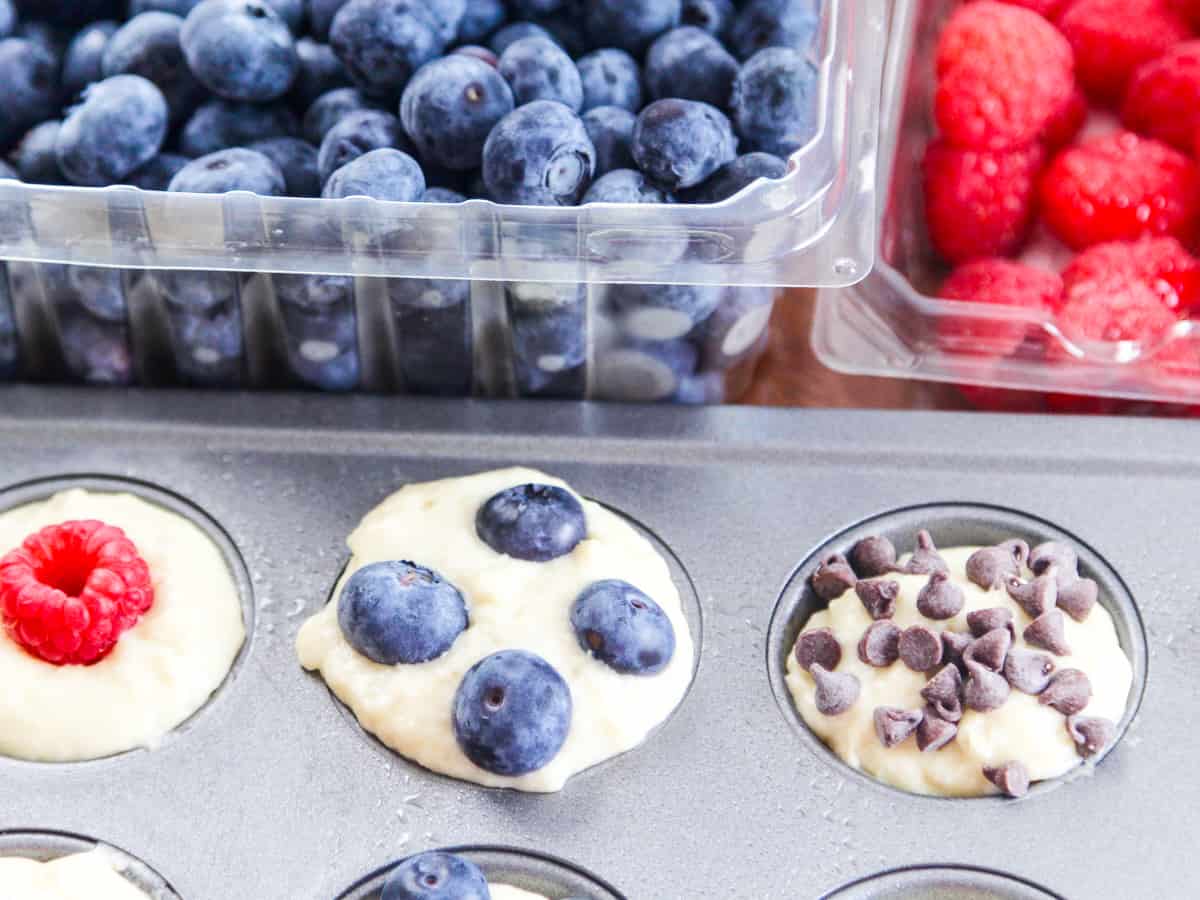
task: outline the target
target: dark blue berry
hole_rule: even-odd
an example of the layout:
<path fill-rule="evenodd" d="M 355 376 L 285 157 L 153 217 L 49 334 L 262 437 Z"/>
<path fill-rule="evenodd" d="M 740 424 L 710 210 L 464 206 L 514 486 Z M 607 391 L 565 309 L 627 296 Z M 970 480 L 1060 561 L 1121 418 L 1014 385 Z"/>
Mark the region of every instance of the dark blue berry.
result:
<path fill-rule="evenodd" d="M 293 197 L 319 197 L 321 192 L 321 181 L 318 169 L 318 153 L 315 147 L 298 138 L 280 137 L 257 142 L 250 144 L 248 149 L 261 153 L 269 158 L 278 166 L 284 177 L 287 195 Z"/>
<path fill-rule="evenodd" d="M 706 369 L 728 370 L 749 357 L 758 356 L 766 340 L 775 297 L 774 288 L 757 286 L 729 286 L 725 291 L 717 308 L 689 337 L 702 348 L 703 364 Z"/>
<path fill-rule="evenodd" d="M 299 33 L 304 21 L 306 10 L 307 0 L 264 0 L 279 16 L 288 26 L 293 33 Z"/>
<path fill-rule="evenodd" d="M 670 201 L 670 196 L 647 180 L 644 174 L 635 170 L 627 169 L 617 169 L 596 180 L 583 199 L 582 203 L 666 203 Z"/>
<path fill-rule="evenodd" d="M 124 323 L 127 319 L 127 305 L 121 270 L 117 269 L 83 266 L 47 265 L 39 267 L 47 295 L 67 295 L 91 316 L 98 320 L 113 323 Z"/>
<path fill-rule="evenodd" d="M 131 18 L 142 13 L 150 11 L 158 11 L 171 13 L 185 18 L 202 0 L 129 0 L 129 17 Z"/>
<path fill-rule="evenodd" d="M 513 354 L 515 380 L 519 396 L 568 399 L 583 399 L 587 386 L 587 332 L 586 307 L 581 303 L 554 307 L 523 307 L 510 303 L 509 323 Z"/>
<path fill-rule="evenodd" d="M 520 19 L 530 19 L 555 13 L 562 8 L 566 0 L 508 0 L 508 5 L 514 17 Z"/>
<path fill-rule="evenodd" d="M 383 148 L 361 155 L 333 173 L 325 184 L 322 196 L 328 199 L 339 199 L 354 196 L 367 196 L 380 200 L 400 202 L 418 202 L 427 188 L 420 165 L 410 156 L 402 151 L 390 148 Z"/>
<path fill-rule="evenodd" d="M 625 674 L 650 675 L 662 671 L 671 661 L 675 648 L 675 633 L 670 619 L 655 601 L 630 583 L 619 580 L 603 580 L 590 585 L 576 598 L 570 614 L 571 623 L 581 648 L 617 671 Z"/>
<path fill-rule="evenodd" d="M 65 97 L 69 99 L 77 96 L 86 86 L 103 78 L 102 63 L 103 54 L 110 38 L 119 28 L 118 23 L 111 21 L 101 21 L 87 26 L 78 32 L 69 45 L 63 60 L 62 73 L 62 86 Z"/>
<path fill-rule="evenodd" d="M 582 108 L 583 90 L 579 72 L 572 60 L 558 44 L 548 38 L 526 37 L 511 44 L 500 57 L 499 72 L 509 84 L 517 105 L 524 105 L 537 100 L 557 101 L 577 112 Z"/>
<path fill-rule="evenodd" d="M 596 157 L 595 175 L 600 176 L 619 169 L 633 168 L 635 164 L 632 155 L 632 136 L 637 117 L 631 112 L 618 106 L 599 106 L 584 113 L 582 120 L 595 149 Z"/>
<path fill-rule="evenodd" d="M 559 752 L 566 740 L 572 720 L 572 696 L 566 681 L 546 660 L 532 653 L 519 650 L 504 650 L 486 657 L 468 670 L 456 694 L 453 711 L 455 735 L 461 749 L 474 764 L 487 771 L 504 776 L 520 776 L 545 767 Z"/>
<path fill-rule="evenodd" d="M 509 17 L 504 0 L 472 0 L 467 5 L 466 11 L 460 21 L 456 41 L 460 44 L 477 44 L 483 42 L 490 35 L 502 26 Z"/>
<path fill-rule="evenodd" d="M 236 101 L 265 102 L 281 97 L 288 92 L 300 66 L 292 34 L 287 25 L 271 6 L 262 0 L 205 0 L 189 13 L 182 28 L 181 43 L 190 69 L 199 81 L 219 96 Z"/>
<path fill-rule="evenodd" d="M 463 857 L 439 851 L 430 851 L 409 858 L 399 863 L 389 875 L 381 891 L 380 900 L 489 900 L 490 894 L 485 876 L 479 868 Z"/>
<path fill-rule="evenodd" d="M 328 131 L 351 112 L 370 109 L 381 109 L 382 107 L 356 89 L 348 87 L 333 90 L 323 94 L 312 103 L 305 114 L 303 121 L 303 136 L 310 143 L 319 147 Z"/>
<path fill-rule="evenodd" d="M 7 162 L 0 160 L 0 180 L 9 180 L 20 181 L 19 175 L 15 169 Z M 2 286 L 3 279 L 0 279 L 0 290 Z"/>
<path fill-rule="evenodd" d="M 789 156 L 805 145 L 815 136 L 817 128 L 817 99 L 819 72 L 815 64 L 802 52 L 788 48 L 772 47 L 756 54 L 745 63 L 734 84 L 731 106 L 736 127 L 747 149 L 761 151 L 783 157 Z"/>
<path fill-rule="evenodd" d="M 417 69 L 441 54 L 447 42 L 442 36 L 430 10 L 415 0 L 350 0 L 337 14 L 333 21 L 330 36 L 331 45 L 350 73 L 356 84 L 368 94 L 385 98 L 396 98 Z"/>
<path fill-rule="evenodd" d="M 277 165 L 269 158 L 261 153 L 243 148 L 232 148 L 213 153 L 194 160 L 180 170 L 172 179 L 168 188 L 171 192 L 219 194 L 235 191 L 246 191 L 265 196 L 283 196 L 286 192 L 285 178 Z"/>
<path fill-rule="evenodd" d="M 404 130 L 422 156 L 452 170 L 476 169 L 481 162 L 484 145 L 495 124 L 514 109 L 514 97 L 509 85 L 496 69 L 475 58 L 455 53 L 430 63 L 420 69 L 405 88 L 400 105 L 400 116 Z"/>
<path fill-rule="evenodd" d="M 57 142 L 62 123 L 54 119 L 33 127 L 21 140 L 13 152 L 12 159 L 21 180 L 31 184 L 62 184 L 64 179 L 58 165 L 57 154 Z"/>
<path fill-rule="evenodd" d="M 716 37 L 722 37 L 733 20 L 736 10 L 732 0 L 683 0 L 681 23 L 701 28 Z"/>
<path fill-rule="evenodd" d="M 179 149 L 186 155 L 194 157 L 275 137 L 294 136 L 299 133 L 299 125 L 295 116 L 289 108 L 281 104 L 251 104 L 214 100 L 201 105 L 191 116 L 180 132 Z"/>
<path fill-rule="evenodd" d="M 157 155 L 165 139 L 168 126 L 168 106 L 160 90 L 148 80 L 135 75 L 119 75 L 91 85 L 85 92 L 82 103 L 69 112 L 58 134 L 57 151 L 59 168 L 70 182 L 85 186 L 104 186 L 116 183 Z"/>
<path fill-rule="evenodd" d="M 689 203 L 717 203 L 735 195 L 760 178 L 777 179 L 784 177 L 787 171 L 787 163 L 782 159 L 769 153 L 753 152 L 739 157 L 719 170 L 703 183 L 681 194 L 679 199 Z"/>
<path fill-rule="evenodd" d="M 65 365 L 72 376 L 88 384 L 129 386 L 135 378 L 127 326 L 105 323 L 71 309 L 60 309 L 59 322 L 60 338 Z"/>
<path fill-rule="evenodd" d="M 637 61 L 625 51 L 613 48 L 605 48 L 590 53 L 578 59 L 577 66 L 582 82 L 584 97 L 582 109 L 586 110 L 606 106 L 621 107 L 636 114 L 643 106 L 642 74 Z"/>
<path fill-rule="evenodd" d="M 663 401 L 675 394 L 685 378 L 694 375 L 698 364 L 698 351 L 693 343 L 680 339 L 667 341 L 633 341 L 597 353 L 595 391 L 598 398 L 609 401 L 646 403 Z"/>
<path fill-rule="evenodd" d="M 59 87 L 58 58 L 39 43 L 21 38 L 7 38 L 0 41 L 0 82 L 3 86 L 5 101 L 0 107 L 0 146 L 7 147 L 22 136 L 33 125 L 58 115 Z"/>
<path fill-rule="evenodd" d="M 682 379 L 675 394 L 670 401 L 682 405 L 719 405 L 726 402 L 727 396 L 726 373 L 718 371 L 716 372 L 700 372 Z"/>
<path fill-rule="evenodd" d="M 722 166 L 736 158 L 737 141 L 729 121 L 719 110 L 708 104 L 690 100 L 664 99 L 650 104 L 639 115 L 633 138 L 633 157 L 642 171 L 671 191 L 694 186 L 703 182 Z"/>
<path fill-rule="evenodd" d="M 320 97 L 333 90 L 351 86 L 350 77 L 344 66 L 327 44 L 319 43 L 306 36 L 296 41 L 296 49 L 299 65 L 297 74 L 288 97 L 290 103 L 299 112 L 303 113 Z"/>
<path fill-rule="evenodd" d="M 559 12 L 537 18 L 536 22 L 548 32 L 551 38 L 573 58 L 577 58 L 585 54 L 593 46 L 587 34 L 582 11 L 570 11 L 560 10 Z"/>
<path fill-rule="evenodd" d="M 62 28 L 77 28 L 90 21 L 117 18 L 123 8 L 122 0 L 17 0 L 16 5 L 24 18 L 35 17 Z"/>
<path fill-rule="evenodd" d="M 481 540 L 498 553 L 525 561 L 546 562 L 568 554 L 587 536 L 586 520 L 582 505 L 574 495 L 560 487 L 542 484 L 526 484 L 507 489 L 493 496 L 481 506 L 476 515 L 476 531 Z"/>
<path fill-rule="evenodd" d="M 459 192 L 443 187 L 428 187 L 421 198 L 421 202 L 428 203 L 440 203 L 455 204 L 466 202 L 468 198 Z"/>
<path fill-rule="evenodd" d="M 437 31 L 444 45 L 454 40 L 467 7 L 472 0 L 423 0 L 421 6 L 434 23 Z"/>
<path fill-rule="evenodd" d="M 318 164 L 322 183 L 327 182 L 334 172 L 366 153 L 383 148 L 398 148 L 402 142 L 402 131 L 399 119 L 389 113 L 378 110 L 360 110 L 346 115 L 325 134 L 320 147 Z"/>
<path fill-rule="evenodd" d="M 167 190 L 171 180 L 184 167 L 191 162 L 190 158 L 177 154 L 161 153 L 132 173 L 124 179 L 124 183 L 147 190 L 162 191 Z"/>
<path fill-rule="evenodd" d="M 349 0 L 308 0 L 308 14 L 310 31 L 315 39 L 324 42 L 328 41 L 333 20 L 340 9 L 346 4 Z"/>
<path fill-rule="evenodd" d="M 12 0 L 0 0 L 0 38 L 11 36 L 15 29 L 18 21 L 16 8 L 15 10 Z"/>
<path fill-rule="evenodd" d="M 425 663 L 445 654 L 469 624 L 466 603 L 460 591 L 435 571 L 406 561 L 372 563 L 355 572 L 346 583 L 339 598 L 338 619 L 342 634 L 359 653 L 382 665 Z"/>
<path fill-rule="evenodd" d="M 485 144 L 483 156 L 483 176 L 489 195 L 498 202 L 546 206 L 566 206 L 576 204 L 590 185 L 595 167 L 595 150 L 581 120 L 568 107 L 553 101 L 534 101 L 513 111 L 494 127 Z"/>
<path fill-rule="evenodd" d="M 159 87 L 170 108 L 172 120 L 177 121 L 189 115 L 207 93 L 192 74 L 184 57 L 180 39 L 184 20 L 172 14 L 160 12 L 146 12 L 130 20 L 117 31 L 108 42 L 102 61 L 104 77 L 126 74 L 140 75 Z"/>
<path fill-rule="evenodd" d="M 404 390 L 409 393 L 440 396 L 463 396 L 470 393 L 473 375 L 473 337 L 470 305 L 471 281 L 456 279 L 388 279 L 387 291 L 396 327 L 397 354 Z M 438 188 L 426 190 L 421 202 L 461 202 L 462 197 Z"/>
<path fill-rule="evenodd" d="M 178 305 L 175 294 L 167 293 L 165 307 L 174 346 L 173 357 L 179 378 L 183 383 L 200 386 L 233 387 L 241 385 L 244 377 L 244 348 L 241 307 L 238 300 L 237 275 L 225 272 L 201 272 L 189 289 L 193 300 L 202 282 L 206 284 L 204 301 L 207 305 L 205 309 L 190 308 Z M 168 288 L 173 288 L 181 283 L 173 274 L 164 281 Z"/>
<path fill-rule="evenodd" d="M 609 299 L 617 313 L 622 330 L 633 339 L 648 341 L 666 341 L 686 336 L 694 327 L 708 318 L 720 303 L 723 289 L 717 285 L 621 284 L 610 287 Z"/>
<path fill-rule="evenodd" d="M 651 96 L 656 99 L 672 97 L 701 101 L 722 109 L 728 106 L 735 78 L 739 70 L 738 62 L 715 37 L 695 26 L 684 26 L 668 32 L 657 39 L 646 56 L 645 81 Z"/>
<path fill-rule="evenodd" d="M 789 47 L 805 53 L 812 49 L 820 21 L 820 0 L 750 0 L 742 5 L 730 27 L 728 37 L 731 47 L 740 58 L 747 59 L 759 51 L 769 47 Z"/>
<path fill-rule="evenodd" d="M 682 0 L 592 0 L 587 7 L 587 27 L 593 42 L 598 45 L 617 47 L 640 56 L 659 35 L 679 25 L 682 11 Z"/>
<path fill-rule="evenodd" d="M 504 26 L 495 33 L 488 42 L 488 47 L 500 57 L 511 44 L 527 37 L 538 36 L 553 40 L 553 36 L 543 27 L 533 22 L 518 22 Z"/>
<path fill-rule="evenodd" d="M 487 47 L 476 45 L 461 45 L 451 51 L 451 55 L 463 55 L 475 58 L 493 68 L 497 68 L 499 64 L 499 57 Z"/>

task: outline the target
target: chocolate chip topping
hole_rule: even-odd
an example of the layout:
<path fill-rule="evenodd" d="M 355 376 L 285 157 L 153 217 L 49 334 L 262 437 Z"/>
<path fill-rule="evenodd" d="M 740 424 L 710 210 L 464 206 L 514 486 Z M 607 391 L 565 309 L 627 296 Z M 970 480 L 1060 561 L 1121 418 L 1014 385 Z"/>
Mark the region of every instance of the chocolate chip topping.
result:
<path fill-rule="evenodd" d="M 810 583 L 817 596 L 827 602 L 832 601 L 854 586 L 857 581 L 856 575 L 845 557 L 840 554 L 834 554 L 822 561 L 810 578 Z"/>
<path fill-rule="evenodd" d="M 849 559 L 851 565 L 860 578 L 870 578 L 886 574 L 894 570 L 896 559 L 896 551 L 890 540 L 881 536 L 869 536 L 858 541 L 850 550 Z"/>
<path fill-rule="evenodd" d="M 896 581 L 886 580 L 884 581 L 859 581 L 855 586 L 855 591 L 866 609 L 873 619 L 888 619 L 895 615 L 896 601 L 899 595 L 900 586 Z"/>
<path fill-rule="evenodd" d="M 983 775 L 1001 791 L 1009 797 L 1018 798 L 1027 794 L 1030 784 L 1029 772 L 1023 764 L 1017 761 L 1012 761 L 999 766 L 983 768 Z"/>
<path fill-rule="evenodd" d="M 1026 643 L 1048 650 L 1056 655 L 1063 656 L 1070 654 L 1070 649 L 1065 638 L 1065 622 L 1062 612 L 1057 609 L 1052 609 L 1043 613 L 1024 629 L 1023 636 Z"/>
<path fill-rule="evenodd" d="M 802 668 L 809 671 L 814 663 L 818 663 L 827 670 L 831 671 L 837 668 L 842 656 L 841 647 L 830 627 L 803 631 L 797 639 L 795 650 L 796 659 Z"/>
<path fill-rule="evenodd" d="M 961 699 L 963 687 L 962 677 L 957 667 L 953 665 L 946 665 L 928 682 L 921 692 L 921 697 L 926 700 L 938 717 L 949 722 L 959 722 L 963 712 Z"/>
<path fill-rule="evenodd" d="M 1103 718 L 1074 715 L 1067 718 L 1067 728 L 1080 756 L 1084 758 L 1089 758 L 1102 752 L 1114 739 L 1116 731 L 1115 723 Z"/>
<path fill-rule="evenodd" d="M 970 581 L 986 591 L 1002 586 L 1008 578 L 1018 576 L 1029 552 L 1028 544 L 1019 540 L 1010 540 L 998 545 L 977 550 L 968 558 L 965 568 L 966 575 Z"/>
<path fill-rule="evenodd" d="M 1051 657 L 1046 654 L 1020 647 L 1012 647 L 1005 661 L 1003 674 L 1013 688 L 1026 694 L 1035 695 L 1041 694 L 1049 684 L 1055 665 Z"/>
<path fill-rule="evenodd" d="M 1074 716 L 1086 707 L 1092 696 L 1090 681 L 1085 673 L 1077 669 L 1070 668 L 1060 670 L 1053 675 L 1044 691 L 1040 693 L 1039 700 L 1041 704 L 1050 706 L 1067 716 Z"/>
<path fill-rule="evenodd" d="M 1029 617 L 1036 618 L 1054 607 L 1058 593 L 1057 584 L 1054 575 L 1052 573 L 1039 576 L 1028 582 L 1024 582 L 1017 578 L 1010 579 L 1007 584 L 1008 595 L 1019 605 Z"/>
<path fill-rule="evenodd" d="M 857 652 L 861 661 L 874 667 L 883 668 L 890 666 L 899 658 L 899 643 L 902 631 L 891 621 L 887 619 L 873 622 L 864 633 L 858 645 Z"/>
<path fill-rule="evenodd" d="M 900 708 L 881 706 L 874 710 L 874 727 L 879 740 L 885 748 L 891 748 L 903 742 L 916 731 L 924 716 L 921 710 L 905 710 Z"/>
<path fill-rule="evenodd" d="M 936 571 L 930 575 L 928 582 L 923 586 L 918 595 L 917 606 L 922 615 L 935 620 L 944 620 L 956 616 L 963 608 L 965 601 L 962 590 L 950 580 L 949 575 L 943 571 Z"/>
<path fill-rule="evenodd" d="M 1029 567 L 1035 575 L 1046 574 L 1052 567 L 1056 569 L 1055 575 L 1060 586 L 1065 586 L 1078 578 L 1078 557 L 1074 548 L 1061 542 L 1049 541 L 1036 546 L 1029 555 Z"/>
<path fill-rule="evenodd" d="M 820 663 L 814 663 L 810 671 L 816 684 L 815 697 L 815 704 L 819 712 L 827 716 L 837 716 L 849 710 L 859 698 L 861 687 L 858 679 L 853 674 L 827 671 Z"/>
<path fill-rule="evenodd" d="M 1003 669 L 1006 657 L 1012 644 L 1012 637 L 1007 628 L 998 628 L 973 641 L 963 653 L 963 660 L 969 671 L 972 664 L 979 664 L 990 671 L 1000 673 Z"/>
<path fill-rule="evenodd" d="M 899 638 L 899 657 L 909 668 L 919 672 L 929 671 L 940 664 L 943 654 L 941 639 L 937 633 L 923 625 L 915 625 L 903 631 Z"/>
<path fill-rule="evenodd" d="M 931 574 L 935 572 L 948 572 L 948 566 L 945 561 L 938 553 L 931 535 L 927 530 L 920 530 L 917 535 L 917 547 L 904 567 L 904 571 L 908 574 Z"/>
<path fill-rule="evenodd" d="M 965 650 L 972 642 L 973 638 L 968 634 L 946 630 L 941 633 L 941 638 L 943 645 L 943 655 L 944 661 L 953 663 L 963 669 L 962 655 Z"/>
<path fill-rule="evenodd" d="M 972 635 L 977 638 L 997 629 L 1005 629 L 1015 636 L 1012 611 L 1005 607 L 995 607 L 987 609 L 977 610 L 968 613 L 966 618 L 968 626 Z"/>
<path fill-rule="evenodd" d="M 921 752 L 936 752 L 955 739 L 958 729 L 956 725 L 937 716 L 933 707 L 926 707 L 924 716 L 917 730 L 917 743 Z"/>
<path fill-rule="evenodd" d="M 1002 675 L 977 662 L 967 662 L 968 676 L 964 686 L 964 702 L 968 708 L 981 712 L 987 712 L 1002 706 L 1011 693 L 1010 685 Z"/>
<path fill-rule="evenodd" d="M 1057 596 L 1057 606 L 1078 622 L 1085 622 L 1097 601 L 1098 595 L 1098 585 L 1094 580 L 1080 578 L 1063 587 L 1059 588 Z"/>

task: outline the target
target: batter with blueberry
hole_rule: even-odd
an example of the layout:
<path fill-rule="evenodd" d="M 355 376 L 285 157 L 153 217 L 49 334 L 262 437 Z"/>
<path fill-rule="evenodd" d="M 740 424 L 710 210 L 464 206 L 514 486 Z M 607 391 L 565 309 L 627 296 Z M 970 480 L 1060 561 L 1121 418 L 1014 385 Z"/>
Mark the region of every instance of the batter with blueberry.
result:
<path fill-rule="evenodd" d="M 639 744 L 680 703 L 692 675 L 694 651 L 679 595 L 664 559 L 629 523 L 600 505 L 580 498 L 562 481 L 528 469 L 512 469 L 404 487 L 370 513 L 348 539 L 353 558 L 328 605 L 301 628 L 296 646 L 303 667 L 318 671 L 366 729 L 401 754 L 433 770 L 482 784 L 539 792 L 559 791 L 571 775 Z"/>
<path fill-rule="evenodd" d="M 481 869 L 465 857 L 442 851 L 428 851 L 400 861 L 389 875 L 381 891 L 380 900 L 551 900 L 547 897 L 509 885 L 490 883 Z"/>

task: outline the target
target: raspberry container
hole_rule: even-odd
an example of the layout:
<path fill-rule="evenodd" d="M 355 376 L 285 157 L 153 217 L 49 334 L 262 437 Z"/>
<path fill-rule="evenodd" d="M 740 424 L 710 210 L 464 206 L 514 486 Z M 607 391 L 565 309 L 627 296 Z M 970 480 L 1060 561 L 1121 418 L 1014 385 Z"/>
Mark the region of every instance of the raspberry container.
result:
<path fill-rule="evenodd" d="M 880 85 L 888 6 L 883 0 L 826 0 L 815 54 L 819 63 L 818 133 L 792 157 L 785 179 L 757 183 L 724 203 L 703 206 L 598 204 L 575 208 L 509 206 L 481 200 L 449 205 L 263 198 L 242 193 L 213 196 L 175 195 L 122 187 L 90 189 L 0 184 L 0 259 L 7 259 L 21 347 L 19 377 L 104 383 L 339 390 L 706 402 L 733 398 L 746 385 L 761 349 L 777 289 L 793 286 L 845 286 L 863 277 L 875 259 L 874 189 Z M 664 292 L 684 292 L 684 305 L 714 311 L 699 323 L 680 314 Z M 6 313 L 0 301 L 0 373 L 6 371 Z"/>
<path fill-rule="evenodd" d="M 1072 340 L 1061 333 L 1050 316 L 988 304 L 945 300 L 935 294 L 947 271 L 931 248 L 924 223 L 921 159 L 935 129 L 932 112 L 934 51 L 942 25 L 958 4 L 949 0 L 919 0 L 894 5 L 885 71 L 880 157 L 879 243 L 875 268 L 864 281 L 848 289 L 822 291 L 818 297 L 813 336 L 814 351 L 825 364 L 839 371 L 1035 391 L 1044 394 L 1082 394 L 1175 404 L 1196 404 L 1200 399 L 1200 323 L 1182 321 L 1160 342 L 1146 346 L 1136 342 L 1090 343 Z M 939 337 L 943 324 L 952 318 L 958 325 L 957 334 L 1000 335 L 996 345 L 984 337 Z M 1010 353 L 1012 329 L 1025 329 L 1026 339 Z M 1040 263 L 1057 268 L 1063 260 L 1047 259 Z"/>

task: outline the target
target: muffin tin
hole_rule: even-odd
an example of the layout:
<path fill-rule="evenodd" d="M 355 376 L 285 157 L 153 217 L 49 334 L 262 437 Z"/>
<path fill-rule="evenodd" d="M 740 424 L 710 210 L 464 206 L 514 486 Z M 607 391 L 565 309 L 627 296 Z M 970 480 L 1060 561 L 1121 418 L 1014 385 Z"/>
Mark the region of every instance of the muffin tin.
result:
<path fill-rule="evenodd" d="M 811 411 L 786 415 L 750 409 L 672 410 L 560 404 L 524 405 L 306 396 L 152 392 L 78 392 L 49 388 L 0 388 L 0 469 L 7 486 L 74 474 L 137 479 L 186 497 L 222 527 L 245 562 L 256 613 L 248 651 L 238 672 L 214 703 L 160 749 L 90 763 L 49 765 L 0 760 L 0 830 L 42 828 L 97 836 L 152 862 L 184 900 L 248 897 L 331 900 L 398 857 L 426 848 L 465 845 L 545 855 L 595 877 L 569 889 L 589 899 L 950 896 L 1009 897 L 1189 896 L 1194 886 L 1182 859 L 1200 822 L 1200 798 L 1186 726 L 1200 669 L 1200 635 L 1192 610 L 1200 579 L 1185 553 L 1183 512 L 1200 505 L 1199 437 L 1183 423 Z M 433 775 L 374 745 L 340 713 L 320 679 L 302 672 L 292 646 L 299 624 L 324 603 L 348 555 L 343 540 L 363 514 L 403 482 L 459 475 L 516 463 L 541 467 L 636 520 L 674 552 L 700 600 L 703 626 L 698 673 L 683 706 L 641 747 L 578 775 L 560 794 L 541 796 L 489 790 Z M 926 504 L 972 505 L 987 533 L 1067 533 L 1084 543 L 1086 565 L 1123 613 L 1142 698 L 1123 738 L 1093 772 L 1017 801 L 934 799 L 905 794 L 851 772 L 801 732 L 777 700 L 778 612 L 790 620 L 805 559 L 889 515 L 896 534 L 928 519 Z M 957 520 L 939 511 L 939 529 Z"/>

